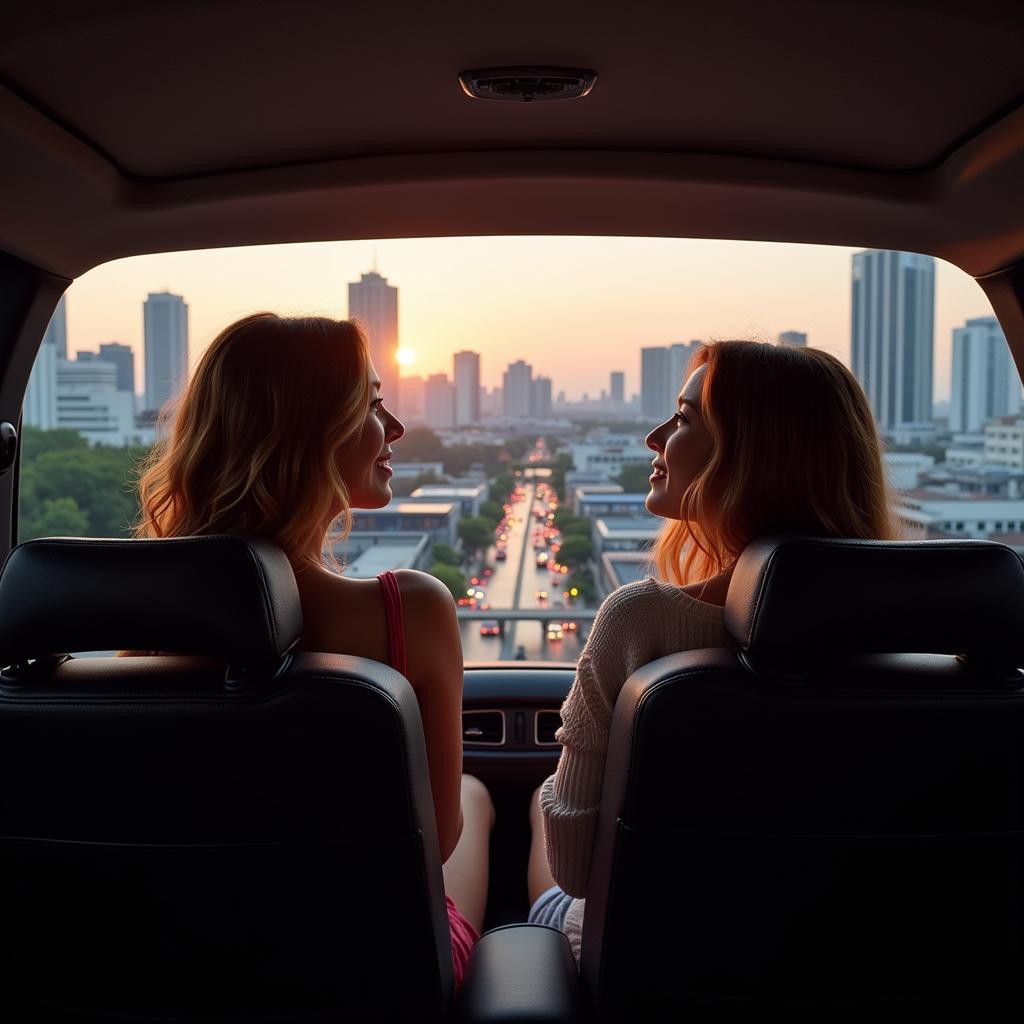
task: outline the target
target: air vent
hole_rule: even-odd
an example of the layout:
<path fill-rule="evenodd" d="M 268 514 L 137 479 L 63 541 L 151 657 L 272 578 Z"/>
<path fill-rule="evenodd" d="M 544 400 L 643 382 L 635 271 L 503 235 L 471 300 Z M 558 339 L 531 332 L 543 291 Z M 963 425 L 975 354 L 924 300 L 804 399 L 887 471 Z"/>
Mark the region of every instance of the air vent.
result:
<path fill-rule="evenodd" d="M 502 710 L 484 710 L 463 712 L 463 740 L 464 744 L 485 745 L 503 745 L 505 741 L 505 716 Z"/>
<path fill-rule="evenodd" d="M 555 737 L 555 733 L 562 723 L 559 711 L 537 711 L 535 718 L 535 743 L 540 746 L 559 745 Z"/>
<path fill-rule="evenodd" d="M 579 98 L 587 95 L 592 89 L 597 77 L 595 71 L 577 68 L 516 66 L 463 71 L 459 75 L 459 82 L 466 95 L 474 98 L 510 102 L 538 102 Z"/>

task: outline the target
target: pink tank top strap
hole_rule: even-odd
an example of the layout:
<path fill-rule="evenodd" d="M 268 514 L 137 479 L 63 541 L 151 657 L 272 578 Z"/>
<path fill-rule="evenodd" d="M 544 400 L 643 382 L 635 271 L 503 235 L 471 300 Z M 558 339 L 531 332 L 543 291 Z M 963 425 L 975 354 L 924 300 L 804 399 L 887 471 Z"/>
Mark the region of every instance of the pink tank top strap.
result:
<path fill-rule="evenodd" d="M 407 664 L 404 623 L 400 588 L 395 572 L 388 570 L 378 575 L 383 595 L 386 620 L 389 658 L 390 665 L 403 675 L 407 675 Z"/>

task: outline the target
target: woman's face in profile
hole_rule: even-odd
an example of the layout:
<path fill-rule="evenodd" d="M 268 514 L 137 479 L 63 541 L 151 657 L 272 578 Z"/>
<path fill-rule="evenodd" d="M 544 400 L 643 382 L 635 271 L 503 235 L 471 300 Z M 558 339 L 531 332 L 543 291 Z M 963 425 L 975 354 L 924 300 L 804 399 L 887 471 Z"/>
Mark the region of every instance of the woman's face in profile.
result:
<path fill-rule="evenodd" d="M 344 454 L 339 463 L 339 469 L 348 490 L 350 503 L 353 508 L 373 509 L 383 507 L 390 502 L 392 495 L 389 483 L 392 473 L 390 465 L 392 443 L 404 435 L 406 427 L 384 406 L 387 396 L 381 395 L 381 380 L 371 365 L 369 370 L 371 387 L 371 403 L 361 432 L 354 443 Z"/>
<path fill-rule="evenodd" d="M 646 499 L 646 508 L 653 514 L 664 518 L 679 519 L 682 500 L 687 488 L 707 464 L 715 445 L 701 413 L 701 393 L 707 366 L 702 364 L 688 377 L 679 395 L 677 410 L 646 437 L 646 445 L 657 453 L 653 463 L 654 471 L 651 477 L 651 490 Z"/>

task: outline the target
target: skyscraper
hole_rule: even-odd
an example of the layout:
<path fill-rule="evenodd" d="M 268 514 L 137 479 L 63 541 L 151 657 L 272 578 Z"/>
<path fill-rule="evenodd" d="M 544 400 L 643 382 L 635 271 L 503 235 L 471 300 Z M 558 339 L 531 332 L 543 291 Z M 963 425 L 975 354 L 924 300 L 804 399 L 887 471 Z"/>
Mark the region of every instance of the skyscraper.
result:
<path fill-rule="evenodd" d="M 117 366 L 117 390 L 134 393 L 135 381 L 134 354 L 131 347 L 117 342 L 113 342 L 99 345 L 99 359 L 113 363 Z"/>
<path fill-rule="evenodd" d="M 348 284 L 348 317 L 360 321 L 368 334 L 370 356 L 382 384 L 381 392 L 392 411 L 399 411 L 400 406 L 397 353 L 398 347 L 398 288 L 389 284 L 376 270 L 362 275 L 360 281 Z"/>
<path fill-rule="evenodd" d="M 778 335 L 777 344 L 792 347 L 802 348 L 807 346 L 807 333 L 792 330 L 782 332 Z"/>
<path fill-rule="evenodd" d="M 521 360 L 509 364 L 503 376 L 503 409 L 505 417 L 526 419 L 531 416 L 532 367 Z"/>
<path fill-rule="evenodd" d="M 624 402 L 624 373 L 620 371 L 612 371 L 610 377 L 610 393 L 611 401 L 616 405 L 622 405 Z"/>
<path fill-rule="evenodd" d="M 43 337 L 43 344 L 55 345 L 57 357 L 63 359 L 68 359 L 67 345 L 66 296 L 62 295 L 53 313 Z"/>
<path fill-rule="evenodd" d="M 538 419 L 550 419 L 552 414 L 552 382 L 550 378 L 538 376 L 532 380 L 530 395 L 530 416 Z"/>
<path fill-rule="evenodd" d="M 643 416 L 649 419 L 665 419 L 668 415 L 668 351 L 666 347 L 649 347 L 641 349 L 641 409 Z"/>
<path fill-rule="evenodd" d="M 687 344 L 677 343 L 668 347 L 646 348 L 641 349 L 641 411 L 647 419 L 666 420 L 676 407 L 678 394 L 683 383 L 689 363 L 701 343 L 695 340 Z"/>
<path fill-rule="evenodd" d="M 889 433 L 905 427 L 930 423 L 932 415 L 934 294 L 935 267 L 932 257 L 911 253 L 867 249 L 852 256 L 852 369 L 865 390 L 879 426 L 883 432 Z"/>
<path fill-rule="evenodd" d="M 399 405 L 402 410 L 402 418 L 410 423 L 424 422 L 425 400 L 425 379 L 421 376 L 412 375 L 399 377 Z"/>
<path fill-rule="evenodd" d="M 159 409 L 182 388 L 187 379 L 189 355 L 188 322 L 188 307 L 181 296 L 164 291 L 149 294 L 144 304 L 145 400 L 145 408 L 152 410 Z"/>
<path fill-rule="evenodd" d="M 428 375 L 425 385 L 425 421 L 430 428 L 449 429 L 455 425 L 456 411 L 456 388 L 444 373 Z"/>
<path fill-rule="evenodd" d="M 1021 403 L 1021 384 L 1004 335 L 995 316 L 967 319 L 964 326 L 953 329 L 952 366 L 952 395 L 950 409 L 950 430 L 957 432 L 977 432 L 990 420 L 1001 416 L 1018 414 Z"/>
<path fill-rule="evenodd" d="M 480 354 L 465 350 L 453 354 L 453 375 L 455 391 L 455 423 L 460 426 L 477 424 L 481 417 L 480 394 Z"/>

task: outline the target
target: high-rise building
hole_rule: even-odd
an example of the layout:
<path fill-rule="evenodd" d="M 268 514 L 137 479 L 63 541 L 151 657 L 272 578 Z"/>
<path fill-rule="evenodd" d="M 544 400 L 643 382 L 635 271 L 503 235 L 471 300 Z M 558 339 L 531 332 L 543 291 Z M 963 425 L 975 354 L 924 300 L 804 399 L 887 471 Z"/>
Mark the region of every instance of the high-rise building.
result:
<path fill-rule="evenodd" d="M 421 376 L 400 376 L 399 381 L 399 406 L 402 411 L 401 418 L 409 423 L 424 422 L 425 412 L 425 379 Z"/>
<path fill-rule="evenodd" d="M 952 335 L 952 395 L 950 407 L 950 428 L 953 432 L 976 433 L 990 420 L 1019 413 L 1021 404 L 1021 384 L 1004 335 L 996 317 L 981 317 L 967 320 L 964 326 L 955 328 Z"/>
<path fill-rule="evenodd" d="M 532 367 L 522 360 L 509 364 L 503 376 L 503 409 L 505 417 L 525 419 L 531 417 Z"/>
<path fill-rule="evenodd" d="M 800 348 L 807 347 L 807 333 L 791 330 L 779 333 L 777 340 L 778 345 Z"/>
<path fill-rule="evenodd" d="M 531 381 L 530 404 L 530 414 L 532 418 L 543 419 L 550 419 L 552 414 L 552 382 L 550 378 L 544 377 L 536 377 Z"/>
<path fill-rule="evenodd" d="M 644 417 L 657 420 L 667 419 L 674 409 L 692 357 L 701 345 L 701 341 L 695 340 L 685 344 L 677 343 L 667 347 L 645 348 L 641 349 L 641 410 Z"/>
<path fill-rule="evenodd" d="M 669 372 L 669 350 L 664 347 L 648 347 L 641 349 L 641 410 L 644 417 L 654 420 L 667 419 L 669 404 L 668 386 Z"/>
<path fill-rule="evenodd" d="M 623 405 L 625 393 L 624 386 L 624 373 L 620 371 L 612 371 L 610 378 L 610 393 L 611 401 L 616 405 Z"/>
<path fill-rule="evenodd" d="M 148 295 L 144 305 L 145 393 L 145 408 L 152 410 L 158 410 L 183 387 L 187 380 L 189 359 L 188 308 L 182 296 L 165 291 Z"/>
<path fill-rule="evenodd" d="M 912 253 L 878 250 L 867 250 L 853 254 L 852 262 L 852 369 L 865 390 L 879 426 L 884 433 L 898 433 L 901 429 L 930 423 L 932 416 L 934 299 L 935 266 L 932 257 Z"/>
<path fill-rule="evenodd" d="M 58 358 L 68 359 L 67 342 L 66 297 L 62 295 L 51 317 L 43 338 L 43 343 L 55 346 Z"/>
<path fill-rule="evenodd" d="M 117 368 L 117 390 L 135 393 L 135 373 L 134 354 L 131 347 L 117 342 L 112 342 L 99 345 L 99 359 L 115 364 Z"/>
<path fill-rule="evenodd" d="M 480 355 L 472 351 L 465 350 L 453 354 L 453 376 L 455 392 L 455 421 L 458 426 L 474 425 L 480 421 L 481 415 L 480 390 Z"/>
<path fill-rule="evenodd" d="M 95 353 L 78 353 L 79 358 L 73 361 L 58 359 L 56 365 L 56 381 L 58 389 L 71 388 L 99 391 L 117 391 L 117 367 L 114 363 L 100 360 Z"/>
<path fill-rule="evenodd" d="M 430 428 L 449 429 L 455 425 L 456 407 L 456 390 L 454 384 L 450 382 L 445 374 L 432 374 L 427 377 L 425 385 L 425 421 Z"/>
<path fill-rule="evenodd" d="M 381 380 L 381 392 L 392 411 L 401 412 L 398 382 L 399 370 L 397 359 L 399 333 L 398 328 L 398 288 L 388 284 L 387 279 L 374 270 L 362 275 L 360 281 L 348 283 L 348 318 L 359 320 L 367 332 L 370 356 L 375 369 Z"/>
<path fill-rule="evenodd" d="M 44 342 L 38 352 L 31 373 L 24 401 L 23 418 L 25 425 L 45 430 L 55 429 L 57 425 L 57 371 L 58 351 L 55 343 Z"/>

